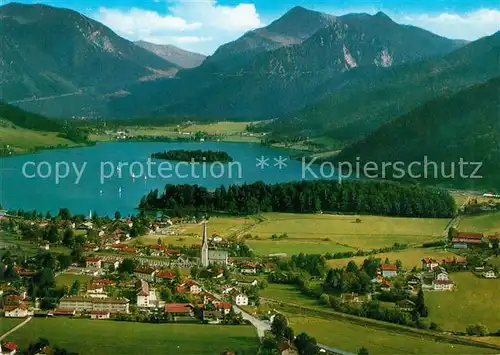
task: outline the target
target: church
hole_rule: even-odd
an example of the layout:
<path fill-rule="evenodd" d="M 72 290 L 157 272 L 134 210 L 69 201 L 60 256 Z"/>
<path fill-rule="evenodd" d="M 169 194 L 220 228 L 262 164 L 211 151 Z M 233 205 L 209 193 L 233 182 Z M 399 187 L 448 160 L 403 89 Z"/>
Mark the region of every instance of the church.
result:
<path fill-rule="evenodd" d="M 224 250 L 210 250 L 209 248 L 207 228 L 207 221 L 203 221 L 202 239 L 201 262 L 203 267 L 207 267 L 211 265 L 228 265 L 228 251 Z"/>

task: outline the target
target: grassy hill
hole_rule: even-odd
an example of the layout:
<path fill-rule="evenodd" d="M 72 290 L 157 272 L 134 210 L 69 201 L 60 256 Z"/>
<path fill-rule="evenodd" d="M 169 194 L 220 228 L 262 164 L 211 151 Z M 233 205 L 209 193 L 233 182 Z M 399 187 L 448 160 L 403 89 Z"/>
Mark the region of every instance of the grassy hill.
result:
<path fill-rule="evenodd" d="M 86 135 L 81 131 L 64 122 L 56 121 L 40 115 L 24 111 L 14 106 L 0 102 L 0 156 L 35 151 L 39 149 L 53 147 L 68 147 L 75 146 L 86 142 Z"/>
<path fill-rule="evenodd" d="M 446 163 L 446 174 L 451 173 L 450 162 L 457 162 L 461 159 L 467 162 L 483 162 L 480 174 L 484 179 L 466 179 L 458 177 L 449 180 L 456 184 L 471 186 L 498 186 L 500 174 L 500 76 L 483 84 L 477 85 L 453 95 L 445 95 L 424 104 L 414 110 L 387 124 L 366 138 L 350 146 L 342 151 L 337 158 L 340 161 L 355 161 L 358 156 L 362 161 L 389 162 L 402 161 L 408 163 L 414 161 L 422 161 L 425 155 L 429 161 L 442 162 Z M 471 172 L 471 168 L 465 168 L 465 176 Z M 456 175 L 460 175 L 457 167 Z"/>

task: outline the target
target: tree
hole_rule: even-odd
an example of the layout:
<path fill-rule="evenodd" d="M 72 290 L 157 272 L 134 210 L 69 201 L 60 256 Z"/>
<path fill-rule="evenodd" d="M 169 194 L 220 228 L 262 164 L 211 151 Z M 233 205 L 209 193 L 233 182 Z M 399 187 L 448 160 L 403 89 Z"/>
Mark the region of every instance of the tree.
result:
<path fill-rule="evenodd" d="M 121 218 L 121 213 L 118 211 L 116 211 L 114 215 L 115 219 L 116 220 L 120 220 Z"/>
<path fill-rule="evenodd" d="M 76 295 L 80 291 L 81 285 L 79 280 L 75 280 L 72 285 L 69 291 L 69 294 L 72 295 Z"/>
<path fill-rule="evenodd" d="M 72 263 L 72 259 L 71 256 L 63 254 L 58 254 L 57 256 L 57 260 L 59 264 L 59 268 L 62 270 L 64 270 L 68 268 L 71 264 Z"/>
<path fill-rule="evenodd" d="M 55 243 L 59 242 L 60 238 L 59 232 L 57 226 L 56 227 L 55 223 L 51 223 L 47 228 L 45 235 L 45 239 L 51 243 Z"/>
<path fill-rule="evenodd" d="M 428 310 L 426 304 L 425 306 L 424 293 L 422 288 L 420 288 L 418 294 L 417 293 L 417 298 L 415 304 L 415 311 L 422 317 L 427 317 L 428 315 Z"/>
<path fill-rule="evenodd" d="M 265 355 L 272 354 L 276 354 L 277 342 L 275 338 L 268 334 L 266 334 L 263 339 L 262 342 L 261 350 L 259 354 Z"/>
<path fill-rule="evenodd" d="M 466 329 L 467 334 L 471 336 L 486 336 L 489 334 L 489 330 L 488 329 L 484 324 L 478 323 L 477 324 L 473 324 L 468 326 Z"/>
<path fill-rule="evenodd" d="M 317 342 L 315 338 L 311 337 L 308 334 L 304 333 L 300 333 L 295 339 L 295 344 L 300 355 L 317 355 L 318 351 Z"/>
<path fill-rule="evenodd" d="M 71 214 L 67 208 L 61 208 L 59 211 L 58 217 L 62 219 L 63 220 L 70 220 L 71 218 Z"/>
<path fill-rule="evenodd" d="M 129 274 L 131 274 L 133 273 L 135 268 L 136 268 L 136 263 L 134 260 L 130 259 L 124 259 L 122 263 L 120 265 L 118 269 L 119 272 L 125 272 Z"/>
<path fill-rule="evenodd" d="M 356 273 L 358 269 L 357 265 L 356 264 L 352 259 L 347 265 L 347 269 L 346 267 L 347 272 Z"/>
<path fill-rule="evenodd" d="M 161 237 L 159 237 L 157 241 L 157 243 L 158 245 L 162 245 L 163 243 Z"/>
<path fill-rule="evenodd" d="M 368 350 L 364 347 L 363 347 L 358 351 L 358 355 L 369 355 L 369 354 Z"/>
<path fill-rule="evenodd" d="M 271 325 L 271 333 L 277 338 L 281 337 L 283 336 L 288 323 L 286 319 L 283 315 L 278 313 L 279 314 L 276 314 Z"/>
<path fill-rule="evenodd" d="M 291 341 L 293 341 L 295 336 L 292 328 L 287 326 L 284 331 L 283 337 L 288 340 Z"/>
<path fill-rule="evenodd" d="M 74 237 L 74 231 L 70 228 L 66 228 L 63 234 L 63 237 L 62 242 L 64 246 L 71 247 L 73 246 L 75 240 Z"/>
<path fill-rule="evenodd" d="M 402 262 L 400 261 L 402 260 L 397 259 L 395 262 L 396 268 L 397 266 L 398 271 L 401 271 L 403 266 Z"/>

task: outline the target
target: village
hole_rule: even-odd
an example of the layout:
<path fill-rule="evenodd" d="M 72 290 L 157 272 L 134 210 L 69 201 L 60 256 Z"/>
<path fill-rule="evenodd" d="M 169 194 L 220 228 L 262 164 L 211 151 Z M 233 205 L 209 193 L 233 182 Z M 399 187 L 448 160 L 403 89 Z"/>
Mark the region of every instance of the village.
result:
<path fill-rule="evenodd" d="M 221 237 L 215 233 L 209 236 L 210 221 L 202 218 L 139 217 L 123 218 L 117 214 L 114 219 L 89 218 L 73 219 L 65 218 L 66 211 L 62 211 L 58 217 L 35 222 L 26 217 L 2 215 L 2 229 L 16 230 L 24 236 L 42 231 L 43 241 L 38 240 L 38 249 L 35 256 L 18 257 L 8 243 L 1 258 L 5 268 L 0 286 L 4 318 L 63 318 L 155 323 L 183 323 L 217 325 L 253 324 L 263 336 L 270 330 L 275 316 L 281 313 L 278 308 L 267 307 L 263 313 L 254 310 L 263 304 L 273 305 L 274 300 L 260 296 L 270 283 L 295 283 L 290 271 L 299 267 L 300 259 L 308 260 L 308 255 L 290 258 L 279 255 L 257 256 L 239 239 Z M 355 310 L 375 300 L 390 308 L 409 315 L 417 314 L 417 323 L 404 315 L 402 324 L 418 327 L 421 318 L 428 316 L 422 301 L 422 292 L 454 292 L 456 285 L 450 273 L 470 271 L 477 277 L 497 282 L 498 269 L 475 255 L 468 259 L 468 253 L 483 250 L 498 250 L 499 235 L 486 236 L 481 233 L 459 232 L 451 227 L 446 246 L 457 251 L 457 256 L 444 258 L 422 257 L 421 267 L 406 268 L 399 261 L 383 260 L 367 257 L 362 266 L 350 261 L 342 270 L 329 270 L 318 294 L 319 302 L 344 313 L 357 314 Z M 175 236 L 179 225 L 191 224 L 200 230 L 200 243 L 189 246 L 168 245 L 159 237 L 156 244 L 134 243 L 136 236 L 147 235 L 154 239 L 156 234 Z M 347 279 L 351 275 L 372 275 L 368 282 L 360 286 L 354 283 L 349 286 L 334 286 L 332 271 L 338 272 Z M 289 340 L 279 342 L 280 354 L 294 354 L 293 343 Z M 3 353 L 15 354 L 17 345 L 6 338 L 3 343 Z M 58 279 L 66 280 L 62 290 L 55 292 L 53 288 Z M 51 229 L 63 237 L 51 243 Z M 300 274 L 306 269 L 312 276 L 316 272 L 307 266 L 300 266 Z M 65 244 L 71 251 L 70 255 L 59 254 Z M 48 272 L 52 273 L 45 281 L 41 275 Z M 48 284 L 35 289 L 33 284 Z"/>

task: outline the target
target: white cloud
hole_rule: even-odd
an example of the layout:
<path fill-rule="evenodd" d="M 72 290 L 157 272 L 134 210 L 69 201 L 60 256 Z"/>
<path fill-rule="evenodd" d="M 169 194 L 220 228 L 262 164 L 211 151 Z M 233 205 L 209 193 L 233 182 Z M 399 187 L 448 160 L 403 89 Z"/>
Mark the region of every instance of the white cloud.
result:
<path fill-rule="evenodd" d="M 172 14 L 190 20 L 197 20 L 201 21 L 208 27 L 214 28 L 226 31 L 245 31 L 262 26 L 259 15 L 256 10 L 255 5 L 248 3 L 239 4 L 233 7 L 229 6 L 218 5 L 215 0 L 203 0 L 195 2 L 189 1 L 180 1 L 169 7 Z"/>
<path fill-rule="evenodd" d="M 168 2 L 168 14 L 162 15 L 154 11 L 135 8 L 124 10 L 102 7 L 94 17 L 99 21 L 110 27 L 119 34 L 131 40 L 144 40 L 162 44 L 174 44 L 186 49 L 200 52 L 206 54 L 210 54 L 219 46 L 240 36 L 247 31 L 263 26 L 254 4 L 244 3 L 233 6 L 221 6 L 214 0 L 176 0 Z"/>
<path fill-rule="evenodd" d="M 464 14 L 448 13 L 443 13 L 431 15 L 427 14 L 402 16 L 394 19 L 401 23 L 409 24 L 424 28 L 435 33 L 447 37 L 474 40 L 494 33 L 500 29 L 500 10 L 492 9 L 481 9 L 476 11 Z"/>

